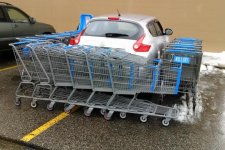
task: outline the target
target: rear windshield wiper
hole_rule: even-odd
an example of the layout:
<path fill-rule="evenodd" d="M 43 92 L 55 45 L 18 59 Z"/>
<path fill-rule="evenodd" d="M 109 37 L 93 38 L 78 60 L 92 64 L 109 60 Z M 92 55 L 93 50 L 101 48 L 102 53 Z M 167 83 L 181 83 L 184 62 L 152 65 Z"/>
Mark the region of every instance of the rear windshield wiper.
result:
<path fill-rule="evenodd" d="M 116 37 L 129 36 L 127 34 L 113 33 L 106 33 L 105 36 L 108 37 Z"/>

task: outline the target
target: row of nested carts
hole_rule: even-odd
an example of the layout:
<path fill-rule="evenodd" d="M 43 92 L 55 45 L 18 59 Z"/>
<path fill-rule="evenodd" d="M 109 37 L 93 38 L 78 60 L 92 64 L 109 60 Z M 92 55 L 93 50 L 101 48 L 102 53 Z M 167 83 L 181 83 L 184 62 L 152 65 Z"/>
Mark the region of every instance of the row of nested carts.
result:
<path fill-rule="evenodd" d="M 154 99 L 154 94 L 171 95 L 176 95 L 179 93 L 187 93 L 196 94 L 196 88 L 198 80 L 202 56 L 202 41 L 198 39 L 188 38 L 178 38 L 169 43 L 162 52 L 160 59 L 148 61 L 143 57 L 128 53 L 121 49 L 96 47 L 90 46 L 70 46 L 64 43 L 64 39 L 70 36 L 71 33 L 64 33 L 64 35 L 54 34 L 56 35 L 46 35 L 30 38 L 23 38 L 18 42 L 11 44 L 13 48 L 18 68 L 21 76 L 21 80 L 16 91 L 16 105 L 21 105 L 21 99 L 30 99 L 32 108 L 37 107 L 37 101 L 48 101 L 47 110 L 53 110 L 55 103 L 64 103 L 64 111 L 69 112 L 76 106 L 83 106 L 85 116 L 90 116 L 94 109 L 99 109 L 106 120 L 109 120 L 115 112 L 119 112 L 121 118 L 126 118 L 127 113 L 137 114 L 140 115 L 140 121 L 147 122 L 147 117 L 152 116 L 163 118 L 162 123 L 163 126 L 168 126 L 171 119 L 177 118 L 179 114 L 179 110 L 173 107 L 154 103 L 152 99 L 142 99 L 138 98 L 138 94 L 149 93 Z"/>

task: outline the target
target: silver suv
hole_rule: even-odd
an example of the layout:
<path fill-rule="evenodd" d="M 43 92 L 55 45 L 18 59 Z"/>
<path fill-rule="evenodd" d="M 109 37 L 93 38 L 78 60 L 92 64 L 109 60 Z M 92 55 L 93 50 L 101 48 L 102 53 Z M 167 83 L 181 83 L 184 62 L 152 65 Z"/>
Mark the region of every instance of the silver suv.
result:
<path fill-rule="evenodd" d="M 146 57 L 148 60 L 152 60 L 155 58 L 159 57 L 160 52 L 165 46 L 169 41 L 169 35 L 172 35 L 173 31 L 168 28 L 164 31 L 162 26 L 160 22 L 155 17 L 142 15 L 130 14 L 122 14 L 121 16 L 115 15 L 108 15 L 97 17 L 91 19 L 87 26 L 74 41 L 74 44 L 85 45 L 90 45 L 95 46 L 117 48 L 121 48 L 125 50 L 130 53 Z"/>

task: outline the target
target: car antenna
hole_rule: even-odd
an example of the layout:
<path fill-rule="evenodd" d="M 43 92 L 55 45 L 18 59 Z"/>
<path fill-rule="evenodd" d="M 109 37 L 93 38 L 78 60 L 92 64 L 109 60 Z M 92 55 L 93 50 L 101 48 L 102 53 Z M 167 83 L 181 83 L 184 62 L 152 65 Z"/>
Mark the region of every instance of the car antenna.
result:
<path fill-rule="evenodd" d="M 121 15 L 118 9 L 117 8 L 118 17 L 122 16 Z"/>

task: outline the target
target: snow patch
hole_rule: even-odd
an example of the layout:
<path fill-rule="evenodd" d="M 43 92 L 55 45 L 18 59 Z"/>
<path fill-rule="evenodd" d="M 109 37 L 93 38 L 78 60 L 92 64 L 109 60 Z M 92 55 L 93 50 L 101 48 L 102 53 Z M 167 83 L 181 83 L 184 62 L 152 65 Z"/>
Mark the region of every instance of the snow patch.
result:
<path fill-rule="evenodd" d="M 210 74 L 214 74 L 219 72 L 217 71 L 224 73 L 225 75 L 225 51 L 224 51 L 220 53 L 206 52 L 203 53 L 202 64 L 200 70 L 200 75 Z"/>
<path fill-rule="evenodd" d="M 202 64 L 208 66 L 212 66 L 216 67 L 223 68 L 225 69 L 225 51 L 224 51 L 220 53 L 207 52 L 203 52 Z"/>
<path fill-rule="evenodd" d="M 193 99 L 193 97 L 192 96 L 188 96 L 191 98 L 187 99 L 186 95 L 185 95 L 181 97 L 182 103 L 183 104 L 176 104 L 174 107 L 178 109 L 179 111 L 178 119 L 177 117 L 175 120 L 182 123 L 191 124 L 195 123 L 199 120 L 201 119 L 201 113 L 204 111 L 203 106 L 202 98 L 200 92 L 198 88 L 196 96 L 196 105 L 194 110 Z M 203 53 L 202 63 L 200 71 L 200 75 L 211 74 L 216 74 L 219 72 L 217 71 L 224 73 L 225 75 L 225 51 L 224 51 L 220 53 L 206 52 Z M 219 81 L 222 82 L 224 82 L 224 80 Z"/>
<path fill-rule="evenodd" d="M 181 97 L 182 103 L 183 104 L 179 105 L 176 104 L 174 107 L 178 109 L 179 111 L 178 119 L 177 117 L 175 120 L 182 123 L 192 124 L 194 123 L 201 118 L 201 114 L 203 111 L 203 107 L 202 100 L 200 92 L 197 92 L 196 99 L 195 109 L 194 110 L 193 98 L 192 96 L 188 96 L 191 98 L 187 99 L 187 95 L 183 95 L 185 96 Z"/>

